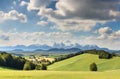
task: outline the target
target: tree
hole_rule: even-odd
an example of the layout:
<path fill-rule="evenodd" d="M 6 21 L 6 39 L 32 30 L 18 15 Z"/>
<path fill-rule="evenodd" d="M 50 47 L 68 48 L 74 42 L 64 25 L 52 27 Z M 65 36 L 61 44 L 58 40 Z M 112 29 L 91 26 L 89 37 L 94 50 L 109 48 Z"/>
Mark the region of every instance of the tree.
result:
<path fill-rule="evenodd" d="M 13 58 L 11 54 L 5 53 L 4 52 L 1 56 L 3 61 L 4 61 L 4 66 L 7 66 L 12 67 L 13 62 Z"/>
<path fill-rule="evenodd" d="M 35 69 L 37 70 L 41 70 L 41 65 L 36 65 Z"/>
<path fill-rule="evenodd" d="M 24 65 L 26 62 L 27 61 L 23 58 L 21 57 L 13 57 L 13 68 L 15 68 L 21 70 L 23 69 Z"/>
<path fill-rule="evenodd" d="M 91 65 L 90 63 L 90 71 L 97 71 L 97 67 L 96 63 L 92 63 Z"/>
<path fill-rule="evenodd" d="M 106 53 L 100 53 L 99 55 L 99 59 L 108 59 L 112 58 L 112 54 Z"/>
<path fill-rule="evenodd" d="M 42 64 L 41 67 L 42 70 L 47 70 L 47 66 L 44 64 Z"/>
<path fill-rule="evenodd" d="M 35 69 L 35 65 L 32 63 L 27 61 L 24 65 L 23 71 L 24 70 L 34 70 Z"/>

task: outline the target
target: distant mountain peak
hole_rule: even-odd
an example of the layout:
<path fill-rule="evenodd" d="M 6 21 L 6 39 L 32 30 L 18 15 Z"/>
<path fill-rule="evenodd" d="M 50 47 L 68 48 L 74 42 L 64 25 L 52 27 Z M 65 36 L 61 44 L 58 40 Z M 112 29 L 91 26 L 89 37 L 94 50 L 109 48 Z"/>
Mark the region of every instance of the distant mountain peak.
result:
<path fill-rule="evenodd" d="M 41 45 L 39 44 L 32 44 L 28 46 L 23 45 L 9 46 L 4 46 L 2 47 L 1 45 L 0 50 L 3 51 L 9 51 L 17 49 L 20 49 L 26 51 L 40 50 L 47 50 L 56 48 L 59 49 L 65 49 L 78 48 L 75 50 L 79 49 L 84 50 L 96 49 L 99 50 L 112 51 L 107 48 L 101 48 L 96 45 L 83 45 L 85 46 L 78 44 L 80 43 L 71 44 L 67 45 L 62 42 L 60 43 L 56 43 L 56 42 L 52 45 L 54 46 L 50 46 L 46 44 Z"/>

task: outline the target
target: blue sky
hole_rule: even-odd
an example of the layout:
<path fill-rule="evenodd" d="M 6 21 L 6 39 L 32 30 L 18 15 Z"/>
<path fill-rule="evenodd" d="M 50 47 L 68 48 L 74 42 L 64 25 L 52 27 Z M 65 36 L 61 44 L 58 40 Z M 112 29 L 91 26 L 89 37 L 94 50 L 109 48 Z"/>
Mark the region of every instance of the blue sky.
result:
<path fill-rule="evenodd" d="M 40 44 L 44 44 L 53 45 L 53 43 L 61 43 L 61 42 L 67 45 L 71 44 L 80 43 L 78 44 L 85 45 L 89 44 L 92 45 L 97 45 L 101 47 L 106 47 L 112 49 L 119 49 L 120 42 L 120 0 L 1 0 L 0 7 L 0 42 L 1 46 L 20 45 Z M 67 41 L 69 41 L 69 44 L 68 43 Z"/>

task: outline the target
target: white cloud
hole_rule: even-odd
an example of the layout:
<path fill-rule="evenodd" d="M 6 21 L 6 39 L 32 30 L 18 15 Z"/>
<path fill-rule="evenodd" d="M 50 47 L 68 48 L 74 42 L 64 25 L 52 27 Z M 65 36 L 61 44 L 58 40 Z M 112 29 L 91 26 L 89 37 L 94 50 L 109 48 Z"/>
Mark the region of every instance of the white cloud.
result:
<path fill-rule="evenodd" d="M 38 14 L 38 15 L 46 17 L 48 17 L 49 20 L 55 23 L 56 23 L 57 27 L 58 25 L 57 29 L 59 29 L 63 31 L 69 30 L 68 31 L 70 30 L 75 31 L 89 31 L 95 26 L 97 22 L 101 23 L 105 23 L 105 21 L 99 21 L 97 20 L 93 21 L 95 20 L 86 19 L 82 19 L 74 17 L 75 18 L 66 18 L 60 15 L 59 12 L 56 12 L 51 9 L 49 9 L 41 8 L 41 9 Z"/>
<path fill-rule="evenodd" d="M 98 32 L 100 35 L 98 38 L 98 39 L 103 40 L 105 39 L 110 40 L 120 40 L 120 30 L 116 31 L 113 30 L 109 27 L 103 27 L 99 29 Z"/>
<path fill-rule="evenodd" d="M 90 44 L 91 45 L 96 45 L 96 44 L 101 47 L 107 47 L 111 49 L 119 49 L 120 41 L 119 43 L 120 39 L 119 40 L 118 38 L 120 38 L 120 31 L 112 32 L 109 37 L 109 38 L 107 36 L 107 39 L 103 39 L 101 40 L 97 38 L 97 37 L 93 35 L 94 36 L 84 36 L 80 35 L 76 36 L 69 32 L 47 32 L 49 33 L 44 32 L 40 32 L 26 33 L 28 32 L 19 33 L 15 31 L 10 32 L 6 32 L 0 31 L 0 43 L 2 46 L 9 45 L 19 45 L 24 44 L 22 45 L 38 44 L 44 44 L 53 45 L 54 42 L 59 43 L 63 42 L 64 43 L 66 44 L 66 41 L 71 41 L 68 43 L 72 44 L 79 43 L 82 45 Z M 112 34 L 115 34 L 114 36 L 115 38 L 115 35 L 117 36 L 117 40 L 116 38 L 111 40 L 112 39 L 109 39 L 111 35 L 112 37 Z M 13 30 L 15 30 L 14 28 Z"/>
<path fill-rule="evenodd" d="M 97 31 L 101 34 L 110 34 L 114 31 L 109 27 L 102 27 L 104 28 L 101 28 Z"/>
<path fill-rule="evenodd" d="M 48 19 L 48 21 L 41 21 L 36 23 L 44 26 L 48 24 L 49 21 L 52 22 L 56 23 L 55 27 L 52 27 L 52 29 L 59 29 L 65 32 L 61 33 L 63 32 L 55 32 L 47 33 L 43 32 L 25 33 L 25 32 L 20 34 L 18 33 L 10 33 L 5 37 L 9 36 L 9 42 L 6 42 L 10 45 L 17 43 L 15 44 L 27 44 L 25 45 L 36 43 L 44 44 L 45 43 L 50 44 L 54 42 L 65 42 L 69 40 L 70 41 L 73 43 L 78 43 L 86 45 L 87 44 L 96 44 L 101 47 L 106 47 L 114 49 L 119 49 L 118 45 L 120 45 L 120 30 L 116 31 L 115 31 L 109 27 L 104 27 L 100 28 L 100 29 L 94 33 L 98 33 L 97 35 L 87 36 L 81 37 L 81 35 L 76 35 L 78 36 L 73 35 L 70 33 L 64 31 L 90 31 L 95 26 L 97 22 L 104 23 L 107 21 L 116 20 L 119 18 L 120 14 L 119 10 L 118 12 L 116 7 L 118 4 L 118 3 L 120 0 L 82 0 L 58 0 L 57 4 L 56 5 L 56 10 L 54 10 L 51 8 L 45 8 L 49 5 L 50 1 L 51 0 L 30 0 L 30 2 L 24 2 L 26 1 L 21 2 L 21 6 L 23 6 L 27 5 L 27 9 L 30 11 L 31 10 L 37 10 L 39 11 L 38 14 L 40 17 L 47 17 Z M 3 44 L 2 41 L 1 43 Z M 17 35 L 17 39 L 16 37 Z M 14 41 L 16 42 L 13 42 Z"/>
<path fill-rule="evenodd" d="M 106 49 L 106 47 L 110 49 L 112 49 L 119 50 L 120 40 L 120 30 L 118 30 L 116 31 L 109 27 L 104 27 L 100 28 L 97 32 L 94 33 L 97 33 L 89 36 L 86 36 L 82 37 L 82 38 L 78 36 L 78 37 L 75 38 L 77 39 L 76 42 L 78 42 L 83 45 L 89 44 L 92 45 L 97 45 L 101 47 L 105 47 Z"/>
<path fill-rule="evenodd" d="M 65 30 L 69 30 L 82 31 L 80 30 L 88 31 L 92 29 L 97 22 L 104 23 L 107 21 L 112 20 L 117 20 L 120 15 L 119 16 L 119 11 L 117 11 L 117 9 L 116 5 L 117 5 L 119 0 L 118 1 L 108 0 L 110 1 L 106 0 L 102 1 L 98 0 L 94 1 L 95 0 L 59 0 L 56 4 L 56 9 L 58 10 L 52 10 L 51 8 L 47 8 L 43 7 L 39 8 L 40 9 L 38 15 L 48 17 L 49 20 L 55 22 L 58 27 L 58 29 Z M 95 3 L 97 4 L 94 4 Z"/>
<path fill-rule="evenodd" d="M 120 42 L 120 30 L 117 31 L 111 34 L 108 38 L 114 40 L 119 40 Z"/>
<path fill-rule="evenodd" d="M 30 11 L 31 10 L 39 10 L 38 15 L 41 17 L 47 17 L 49 21 L 51 21 L 55 23 L 57 27 L 57 29 L 59 29 L 63 31 L 70 31 L 68 30 L 77 31 L 89 31 L 94 27 L 96 23 L 105 23 L 106 21 L 113 20 L 117 20 L 120 15 L 120 12 L 119 12 L 117 7 L 115 6 L 119 4 L 120 0 L 115 1 L 113 0 L 103 0 L 105 1 L 97 0 L 58 0 L 55 7 L 56 7 L 56 10 L 54 10 L 51 8 L 46 8 L 51 2 L 51 0 L 30 0 L 30 2 L 28 2 L 22 1 L 21 4 L 22 6 L 27 5 L 27 9 Z M 38 22 L 39 25 L 42 22 Z"/>
<path fill-rule="evenodd" d="M 42 26 L 47 26 L 49 22 L 47 21 L 40 21 L 36 23 L 39 25 Z"/>
<path fill-rule="evenodd" d="M 42 32 L 37 32 L 29 33 L 25 32 L 21 33 L 15 32 L 6 32 L 0 31 L 0 44 L 3 45 L 20 45 L 18 44 L 22 45 L 21 44 L 25 45 L 36 44 L 46 44 L 51 45 L 55 42 L 59 43 L 64 42 L 67 40 L 71 39 L 75 39 L 73 35 L 71 33 L 67 32 L 48 32 L 50 33 Z"/>
<path fill-rule="evenodd" d="M 120 16 L 120 12 L 118 11 L 116 11 L 110 10 L 109 13 L 110 16 L 116 17 Z"/>
<path fill-rule="evenodd" d="M 24 6 L 29 4 L 28 3 L 24 1 L 21 1 L 20 6 Z"/>
<path fill-rule="evenodd" d="M 38 10 L 43 7 L 45 7 L 52 1 L 50 0 L 30 0 L 29 4 L 28 2 L 28 8 L 27 6 L 28 11 L 33 10 Z"/>
<path fill-rule="evenodd" d="M 101 40 L 99 39 L 95 36 L 87 36 L 89 37 L 84 37 L 82 40 L 81 38 L 82 42 L 81 40 L 80 44 L 87 45 L 87 44 L 92 45 L 96 45 L 96 44 L 101 47 L 106 48 L 117 50 L 119 50 L 120 41 L 119 43 L 120 39 L 118 40 L 104 39 Z"/>
<path fill-rule="evenodd" d="M 25 15 L 21 13 L 19 13 L 15 10 L 13 10 L 9 11 L 8 13 L 6 13 L 2 11 L 0 11 L 0 19 L 1 17 L 0 22 L 3 22 L 7 20 L 19 20 L 21 22 L 26 23 L 27 22 L 27 18 L 26 15 Z"/>

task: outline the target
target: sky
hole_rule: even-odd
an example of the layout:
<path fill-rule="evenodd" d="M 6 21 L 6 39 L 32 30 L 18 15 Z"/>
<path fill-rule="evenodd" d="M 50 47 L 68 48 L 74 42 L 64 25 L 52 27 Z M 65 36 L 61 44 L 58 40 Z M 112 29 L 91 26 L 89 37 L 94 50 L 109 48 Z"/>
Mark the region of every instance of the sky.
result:
<path fill-rule="evenodd" d="M 120 42 L 120 0 L 1 0 L 0 5 L 0 46 L 5 46 L 24 45 L 39 44 L 44 45 L 42 44 L 52 45 L 56 42 L 57 43 L 63 43 L 67 45 L 72 44 L 78 43 L 82 45 L 97 45 L 101 47 L 105 47 L 111 49 L 119 50 Z"/>

